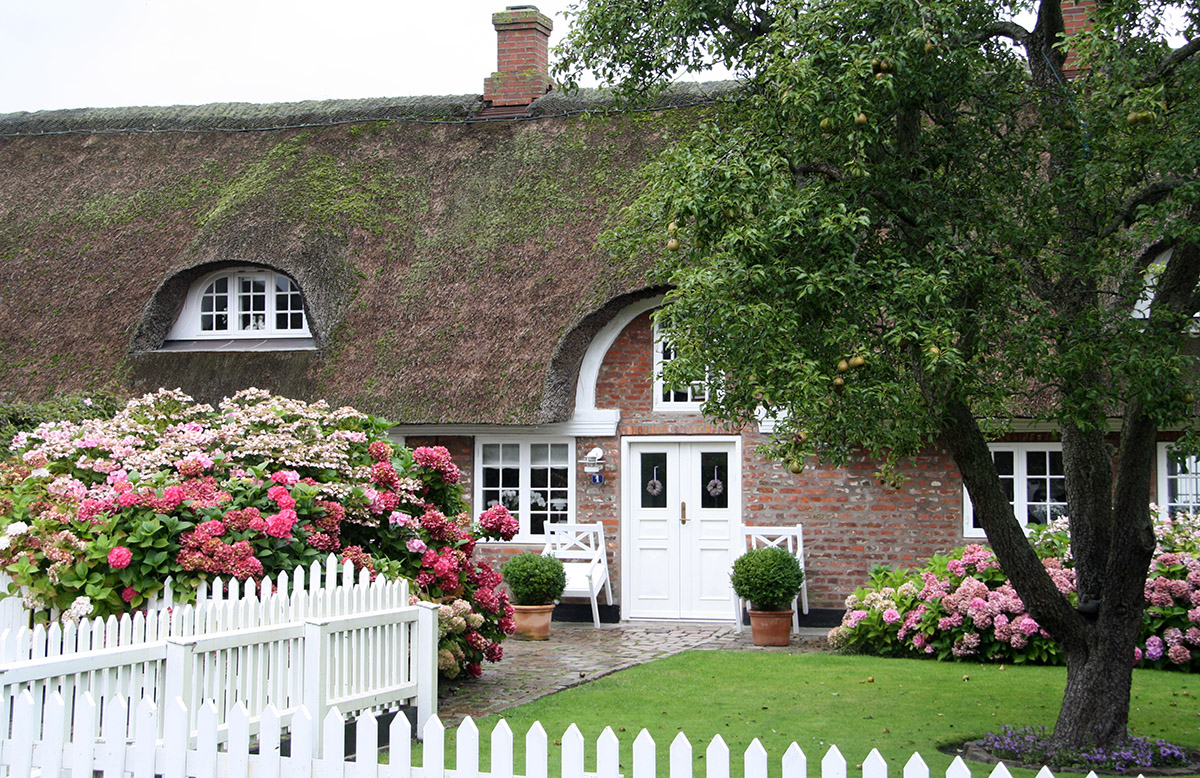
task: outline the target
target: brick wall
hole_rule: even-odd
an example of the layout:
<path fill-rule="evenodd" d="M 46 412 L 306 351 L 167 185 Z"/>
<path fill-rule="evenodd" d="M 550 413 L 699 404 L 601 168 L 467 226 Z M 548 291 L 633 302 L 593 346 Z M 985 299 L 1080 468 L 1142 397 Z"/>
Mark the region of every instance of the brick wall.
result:
<path fill-rule="evenodd" d="M 1090 15 L 1093 10 L 1095 0 L 1065 0 L 1062 5 L 1062 10 L 1064 25 L 1064 36 L 1069 39 L 1072 35 L 1085 29 L 1091 25 Z M 1064 69 L 1066 77 L 1073 77 L 1079 73 L 1074 54 L 1069 54 L 1064 64 Z"/>
<path fill-rule="evenodd" d="M 873 565 L 909 566 L 963 543 L 961 481 L 947 451 L 941 448 L 929 450 L 904 469 L 908 479 L 900 489 L 887 488 L 874 475 L 874 466 L 864 459 L 839 470 L 810 460 L 803 473 L 794 476 L 779 462 L 760 458 L 754 451 L 766 438 L 754 430 L 743 432 L 743 521 L 753 524 L 804 524 L 810 605 L 817 608 L 840 608 L 846 595 L 862 584 Z M 621 409 L 620 435 L 650 435 L 731 434 L 727 428 L 707 421 L 698 413 L 653 412 L 652 381 L 652 326 L 648 313 L 632 321 L 612 344 L 600 371 L 597 389 L 597 407 Z M 581 443 L 579 457 L 595 444 L 605 449 L 608 462 L 603 486 L 581 485 L 579 516 L 597 515 L 614 529 L 608 542 L 615 547 L 620 499 L 619 468 L 619 439 L 611 438 Z M 613 575 L 619 578 L 619 554 L 612 548 Z"/>

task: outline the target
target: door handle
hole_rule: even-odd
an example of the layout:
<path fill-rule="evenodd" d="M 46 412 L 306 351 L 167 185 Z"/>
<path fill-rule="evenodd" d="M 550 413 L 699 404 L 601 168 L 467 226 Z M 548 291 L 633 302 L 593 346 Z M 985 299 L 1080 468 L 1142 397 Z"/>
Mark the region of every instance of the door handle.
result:
<path fill-rule="evenodd" d="M 681 524 L 687 524 L 686 506 L 686 502 L 681 502 L 680 510 L 681 520 Z"/>

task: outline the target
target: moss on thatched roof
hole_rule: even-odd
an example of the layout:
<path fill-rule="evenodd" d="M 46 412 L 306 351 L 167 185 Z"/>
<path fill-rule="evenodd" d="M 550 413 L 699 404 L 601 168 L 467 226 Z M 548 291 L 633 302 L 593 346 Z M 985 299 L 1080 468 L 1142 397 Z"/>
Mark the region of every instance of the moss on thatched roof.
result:
<path fill-rule="evenodd" d="M 604 100 L 595 94 L 571 97 L 551 94 L 534 105 L 530 121 L 466 122 L 480 106 L 467 98 L 39 112 L 0 116 L 0 399 L 40 399 L 64 392 L 137 391 L 176 385 L 208 401 L 251 384 L 309 399 L 326 398 L 403 422 L 537 423 L 568 416 L 581 334 L 596 328 L 616 300 L 638 294 L 651 261 L 618 270 L 596 244 L 596 236 L 633 195 L 640 170 L 678 127 L 695 121 L 690 111 L 596 114 Z M 301 284 L 317 351 L 277 353 L 159 352 L 190 281 L 221 264 L 262 264 L 285 271 Z M 673 91 L 663 105 L 701 104 L 721 95 L 716 86 Z"/>

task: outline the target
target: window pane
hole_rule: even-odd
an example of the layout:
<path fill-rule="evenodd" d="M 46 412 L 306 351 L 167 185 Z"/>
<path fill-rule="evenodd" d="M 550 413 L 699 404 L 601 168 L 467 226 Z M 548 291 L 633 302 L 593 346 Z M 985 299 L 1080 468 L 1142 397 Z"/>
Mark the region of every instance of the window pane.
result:
<path fill-rule="evenodd" d="M 266 306 L 266 281 L 261 277 L 253 277 L 243 276 L 238 278 L 238 287 L 239 329 L 259 331 L 267 329 Z"/>
<path fill-rule="evenodd" d="M 530 461 L 532 466 L 546 466 L 549 462 L 549 446 L 545 444 L 531 444 L 530 449 Z"/>
<path fill-rule="evenodd" d="M 698 483 L 703 484 L 701 491 L 701 508 L 723 509 L 728 507 L 729 492 L 728 475 L 728 455 L 724 452 L 702 452 L 700 460 L 700 470 Z"/>
<path fill-rule="evenodd" d="M 1014 452 L 1005 450 L 993 451 L 993 459 L 998 474 L 1002 475 L 1014 475 Z"/>
<path fill-rule="evenodd" d="M 207 286 L 201 296 L 200 328 L 202 332 L 220 332 L 228 330 L 228 317 L 223 312 L 228 311 L 227 278 L 218 278 Z"/>
<path fill-rule="evenodd" d="M 1169 513 L 1194 512 L 1200 507 L 1200 475 L 1195 457 L 1189 457 L 1181 461 L 1177 460 L 1174 456 L 1168 455 L 1167 472 L 1167 509 Z"/>
<path fill-rule="evenodd" d="M 665 508 L 667 504 L 667 479 L 666 452 L 642 453 L 640 459 L 640 480 L 641 508 Z"/>
<path fill-rule="evenodd" d="M 1027 524 L 1043 524 L 1055 517 L 1064 513 L 1066 506 L 1066 493 L 1061 450 L 1038 449 L 1025 451 L 1026 471 L 1026 506 L 1024 512 Z M 1018 510 L 1016 515 L 1020 516 L 1022 512 Z"/>

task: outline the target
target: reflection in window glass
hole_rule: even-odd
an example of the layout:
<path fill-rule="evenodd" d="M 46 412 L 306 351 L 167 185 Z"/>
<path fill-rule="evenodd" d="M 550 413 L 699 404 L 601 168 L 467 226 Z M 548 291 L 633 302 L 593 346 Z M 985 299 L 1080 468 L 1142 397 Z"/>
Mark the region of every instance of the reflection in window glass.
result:
<path fill-rule="evenodd" d="M 701 508 L 722 509 L 727 508 L 729 496 L 728 471 L 728 455 L 724 452 L 702 452 L 700 459 L 700 470 L 698 483 L 703 484 L 701 491 Z"/>
<path fill-rule="evenodd" d="M 667 469 L 666 464 L 667 456 L 665 452 L 643 452 L 640 458 L 640 482 L 641 508 L 665 508 L 667 504 Z"/>
<path fill-rule="evenodd" d="M 530 445 L 530 533 L 543 535 L 546 522 L 559 523 L 568 521 L 570 456 L 568 444 L 546 444 L 536 443 Z"/>

